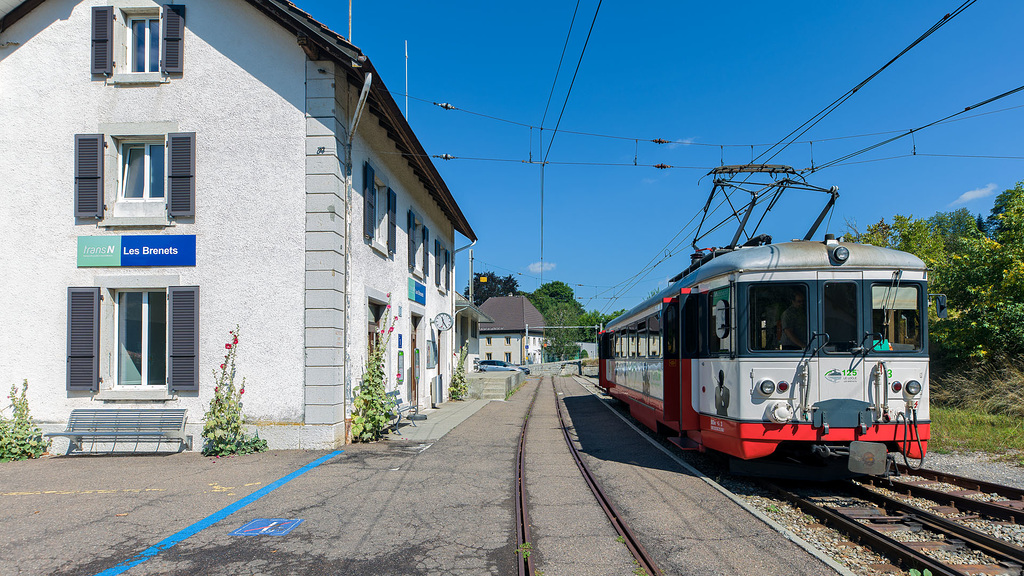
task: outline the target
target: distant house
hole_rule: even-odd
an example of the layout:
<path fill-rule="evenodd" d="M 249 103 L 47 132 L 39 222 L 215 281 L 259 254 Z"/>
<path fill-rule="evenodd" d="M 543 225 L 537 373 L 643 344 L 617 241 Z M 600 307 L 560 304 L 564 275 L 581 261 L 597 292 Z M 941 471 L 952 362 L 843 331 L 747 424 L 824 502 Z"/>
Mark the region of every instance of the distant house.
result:
<path fill-rule="evenodd" d="M 515 364 L 537 363 L 541 361 L 541 348 L 543 341 L 543 329 L 546 325 L 543 316 L 526 297 L 520 296 L 491 297 L 480 306 L 480 310 L 493 319 L 491 323 L 481 324 L 480 329 L 481 336 L 480 351 L 482 359 L 502 360 Z"/>

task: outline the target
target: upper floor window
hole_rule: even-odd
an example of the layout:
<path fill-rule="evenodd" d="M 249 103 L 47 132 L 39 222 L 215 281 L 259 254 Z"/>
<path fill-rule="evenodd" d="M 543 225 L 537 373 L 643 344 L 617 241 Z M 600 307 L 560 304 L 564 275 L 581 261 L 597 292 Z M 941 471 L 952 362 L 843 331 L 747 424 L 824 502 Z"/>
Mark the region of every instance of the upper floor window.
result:
<path fill-rule="evenodd" d="M 138 73 L 145 72 L 158 72 L 160 68 L 160 18 L 141 18 L 129 20 L 128 37 L 129 60 L 131 67 L 130 71 Z"/>
<path fill-rule="evenodd" d="M 397 246 L 397 194 L 377 177 L 375 170 L 367 161 L 364 165 L 364 181 L 363 185 L 364 203 L 364 236 L 374 248 L 389 255 L 395 254 Z"/>
<path fill-rule="evenodd" d="M 121 183 L 119 200 L 164 200 L 165 170 L 165 147 L 163 142 L 156 144 L 129 142 L 121 143 Z"/>
<path fill-rule="evenodd" d="M 505 337 L 505 344 L 507 345 L 511 345 L 511 337 Z"/>

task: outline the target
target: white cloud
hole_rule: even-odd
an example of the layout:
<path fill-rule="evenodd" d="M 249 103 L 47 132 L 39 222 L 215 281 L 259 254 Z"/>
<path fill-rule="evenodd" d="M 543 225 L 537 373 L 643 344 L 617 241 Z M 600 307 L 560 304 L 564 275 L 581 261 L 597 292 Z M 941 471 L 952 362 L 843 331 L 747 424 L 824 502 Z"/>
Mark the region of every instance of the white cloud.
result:
<path fill-rule="evenodd" d="M 978 199 L 988 197 L 994 195 L 997 187 L 996 183 L 991 183 L 984 187 L 970 190 L 962 194 L 949 205 L 954 206 L 967 203 Z"/>
<path fill-rule="evenodd" d="M 683 146 L 687 146 L 696 142 L 697 138 L 691 137 L 671 142 L 667 145 L 670 150 L 673 150 Z"/>
<path fill-rule="evenodd" d="M 543 272 L 550 271 L 555 269 L 556 265 L 555 263 L 547 262 L 536 262 L 529 265 L 528 268 L 529 272 L 536 274 Z"/>

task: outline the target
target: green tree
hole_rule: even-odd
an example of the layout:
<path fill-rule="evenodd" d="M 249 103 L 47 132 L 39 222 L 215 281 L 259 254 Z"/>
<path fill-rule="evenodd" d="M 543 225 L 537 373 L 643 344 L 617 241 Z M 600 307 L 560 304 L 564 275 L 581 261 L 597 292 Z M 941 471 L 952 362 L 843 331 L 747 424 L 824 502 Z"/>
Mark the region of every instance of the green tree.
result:
<path fill-rule="evenodd" d="M 546 352 L 552 359 L 561 360 L 576 358 L 579 350 L 578 342 L 582 341 L 583 331 L 577 328 L 553 328 L 545 330 L 545 335 L 548 345 Z M 559 302 L 551 305 L 545 318 L 548 327 L 567 326 L 579 326 L 580 315 L 575 307 L 563 302 Z"/>
<path fill-rule="evenodd" d="M 579 317 L 579 325 L 586 326 L 605 326 L 613 319 L 625 313 L 625 308 L 608 314 L 603 314 L 597 311 L 587 311 Z M 596 341 L 596 328 L 588 328 L 584 330 L 584 340 L 590 342 Z"/>
<path fill-rule="evenodd" d="M 548 316 L 548 312 L 557 304 L 564 304 L 571 308 L 577 316 L 584 312 L 583 306 L 576 300 L 574 292 L 568 285 L 560 281 L 554 281 L 543 284 L 531 294 L 525 294 L 534 306 L 541 312 L 548 324 L 554 324 Z"/>
<path fill-rule="evenodd" d="M 491 271 L 474 273 L 473 281 L 474 285 L 473 304 L 478 306 L 491 297 L 504 296 L 511 296 L 520 294 L 518 282 L 513 275 L 499 276 Z M 463 294 L 469 299 L 469 286 L 468 284 Z M 481 279 L 486 278 L 486 281 Z"/>

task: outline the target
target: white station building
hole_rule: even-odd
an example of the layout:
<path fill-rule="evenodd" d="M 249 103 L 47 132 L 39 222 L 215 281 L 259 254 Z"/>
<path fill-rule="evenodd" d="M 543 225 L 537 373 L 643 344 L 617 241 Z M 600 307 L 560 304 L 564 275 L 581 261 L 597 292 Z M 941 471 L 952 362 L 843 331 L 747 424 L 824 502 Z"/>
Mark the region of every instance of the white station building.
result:
<path fill-rule="evenodd" d="M 330 448 L 346 442 L 355 388 L 359 387 L 371 336 L 386 322 L 388 302 L 397 318 L 388 356 L 389 387 L 423 409 L 446 399 L 454 350 L 454 330 L 442 330 L 454 315 L 453 260 L 457 235 L 475 241 L 475 233 L 370 62 L 355 46 L 285 0 L 206 0 L 165 5 L 148 0 L 0 0 L 0 251 L 0 310 L 0 386 L 28 380 L 30 412 L 46 431 L 61 430 L 75 408 L 185 408 L 195 450 L 231 329 L 240 327 L 236 376 L 245 378 L 244 412 L 272 448 Z"/>

